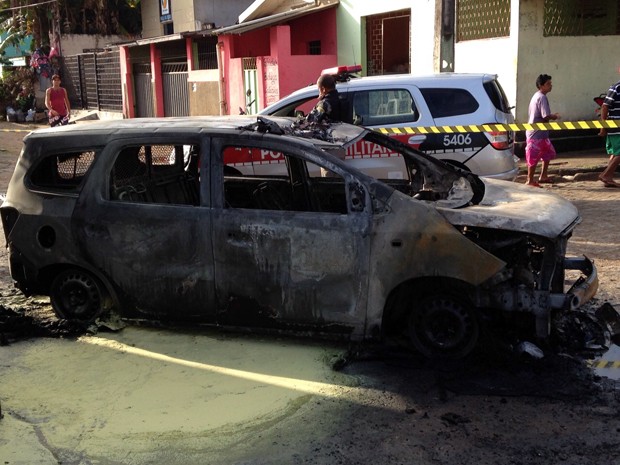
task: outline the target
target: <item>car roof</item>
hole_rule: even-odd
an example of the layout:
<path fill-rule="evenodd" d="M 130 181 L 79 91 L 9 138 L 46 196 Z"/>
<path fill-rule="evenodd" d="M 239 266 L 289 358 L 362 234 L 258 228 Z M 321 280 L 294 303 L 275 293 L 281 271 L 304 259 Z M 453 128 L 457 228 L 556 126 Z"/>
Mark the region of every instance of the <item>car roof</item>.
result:
<path fill-rule="evenodd" d="M 291 137 L 308 142 L 318 147 L 343 147 L 362 137 L 368 130 L 364 128 L 345 123 L 333 123 L 319 130 L 315 127 L 306 129 L 297 118 L 264 116 L 215 116 L 115 119 L 80 123 L 52 128 L 38 129 L 28 134 L 24 139 L 25 143 L 36 143 L 53 139 L 61 139 L 65 144 L 68 134 L 72 137 L 88 137 L 91 142 L 100 144 L 119 135 L 157 134 L 184 133 L 193 134 L 215 132 L 238 132 L 239 134 L 251 132 L 258 134 L 270 133 L 284 137 Z M 277 127 L 269 127 L 274 123 Z"/>
<path fill-rule="evenodd" d="M 438 73 L 434 74 L 417 75 L 411 74 L 392 74 L 354 78 L 342 84 L 354 85 L 357 83 L 367 83 L 393 81 L 397 82 L 408 81 L 423 86 L 427 86 L 438 82 L 449 82 L 453 81 L 466 82 L 485 82 L 491 80 L 496 79 L 498 75 L 483 73 Z"/>
<path fill-rule="evenodd" d="M 47 136 L 54 134 L 65 132 L 76 133 L 91 133 L 104 131 L 127 130 L 135 130 L 140 129 L 152 131 L 156 131 L 160 129 L 167 132 L 171 129 L 191 128 L 202 129 L 234 129 L 245 126 L 256 122 L 256 117 L 240 116 L 215 116 L 213 117 L 173 117 L 149 118 L 112 119 L 93 121 L 86 121 L 73 125 L 69 125 L 51 128 L 40 129 L 32 132 L 28 137 Z M 285 120 L 286 118 L 269 118 L 272 119 Z"/>
<path fill-rule="evenodd" d="M 337 89 L 340 91 L 346 91 L 360 87 L 387 86 L 394 87 L 400 85 L 413 85 L 418 87 L 449 88 L 459 87 L 462 88 L 468 88 L 497 79 L 497 74 L 479 73 L 439 73 L 435 74 L 420 75 L 406 74 L 397 74 L 373 76 L 354 77 L 347 81 L 337 83 Z M 258 113 L 261 114 L 269 114 L 272 108 L 281 106 L 298 98 L 305 98 L 314 96 L 318 97 L 316 85 L 314 83 L 292 92 L 279 100 L 269 105 Z"/>
<path fill-rule="evenodd" d="M 493 74 L 479 73 L 438 73 L 425 75 L 400 74 L 371 76 L 352 78 L 347 81 L 337 83 L 337 87 L 340 89 L 351 87 L 379 85 L 383 85 L 387 83 L 394 84 L 412 84 L 421 87 L 439 87 L 448 86 L 452 87 L 458 82 L 461 86 L 488 82 L 497 79 L 497 75 Z M 304 93 L 310 90 L 316 94 L 316 84 L 310 84 L 305 87 L 293 92 L 288 95 L 294 95 L 298 93 Z"/>

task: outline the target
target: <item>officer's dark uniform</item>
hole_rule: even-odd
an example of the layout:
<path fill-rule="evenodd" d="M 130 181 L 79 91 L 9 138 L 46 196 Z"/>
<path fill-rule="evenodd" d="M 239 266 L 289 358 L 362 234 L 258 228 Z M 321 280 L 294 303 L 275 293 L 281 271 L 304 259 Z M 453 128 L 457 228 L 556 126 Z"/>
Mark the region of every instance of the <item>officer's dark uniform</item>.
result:
<path fill-rule="evenodd" d="M 328 92 L 322 97 L 318 101 L 314 108 L 308 116 L 308 121 L 313 122 L 321 122 L 326 119 L 331 122 L 342 121 L 342 113 L 341 102 L 339 98 L 338 90 L 334 89 Z"/>

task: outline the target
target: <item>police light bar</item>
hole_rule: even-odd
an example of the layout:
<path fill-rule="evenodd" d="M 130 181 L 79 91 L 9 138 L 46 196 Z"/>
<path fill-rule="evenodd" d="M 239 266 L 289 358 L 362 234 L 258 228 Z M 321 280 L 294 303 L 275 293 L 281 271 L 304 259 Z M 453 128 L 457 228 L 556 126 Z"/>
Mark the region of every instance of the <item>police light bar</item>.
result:
<path fill-rule="evenodd" d="M 323 70 L 320 74 L 326 74 L 333 75 L 337 81 L 347 81 L 351 78 L 353 73 L 359 73 L 363 70 L 361 65 L 352 65 L 350 66 L 339 66 Z"/>

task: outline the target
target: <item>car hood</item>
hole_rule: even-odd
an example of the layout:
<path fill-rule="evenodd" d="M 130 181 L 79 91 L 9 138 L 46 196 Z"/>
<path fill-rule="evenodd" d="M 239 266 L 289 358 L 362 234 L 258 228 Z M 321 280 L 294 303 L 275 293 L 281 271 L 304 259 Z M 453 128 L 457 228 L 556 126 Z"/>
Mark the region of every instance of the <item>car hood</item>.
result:
<path fill-rule="evenodd" d="M 568 230 L 580 221 L 577 208 L 570 202 L 557 195 L 543 189 L 539 189 L 507 181 L 484 179 L 485 189 L 485 195 L 479 204 L 455 210 L 438 206 L 438 210 L 452 225 L 461 226 L 479 227 L 529 233 L 549 238 L 554 238 Z"/>

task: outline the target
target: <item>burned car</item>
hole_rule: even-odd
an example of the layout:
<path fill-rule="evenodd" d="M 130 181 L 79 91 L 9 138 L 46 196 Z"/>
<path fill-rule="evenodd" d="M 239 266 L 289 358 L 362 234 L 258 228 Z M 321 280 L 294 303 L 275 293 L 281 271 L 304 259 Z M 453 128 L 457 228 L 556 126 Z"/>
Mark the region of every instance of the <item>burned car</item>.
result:
<path fill-rule="evenodd" d="M 405 341 L 426 356 L 459 358 L 471 353 L 488 321 L 499 321 L 541 340 L 550 336 L 555 316 L 575 311 L 596 293 L 598 282 L 595 266 L 586 257 L 565 257 L 568 238 L 580 219 L 575 206 L 554 194 L 504 181 L 479 178 L 374 131 L 343 123 L 315 126 L 277 117 L 204 117 L 104 121 L 35 131 L 27 136 L 0 210 L 15 284 L 25 294 L 48 295 L 58 317 L 88 322 L 111 310 L 129 318 L 196 321 L 232 327 L 264 328 L 343 337 L 350 340 L 381 339 Z M 379 154 L 400 154 L 408 177 L 402 179 L 375 179 L 351 167 L 343 158 L 361 147 Z M 285 174 L 264 174 L 264 167 L 278 163 Z"/>

